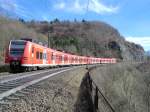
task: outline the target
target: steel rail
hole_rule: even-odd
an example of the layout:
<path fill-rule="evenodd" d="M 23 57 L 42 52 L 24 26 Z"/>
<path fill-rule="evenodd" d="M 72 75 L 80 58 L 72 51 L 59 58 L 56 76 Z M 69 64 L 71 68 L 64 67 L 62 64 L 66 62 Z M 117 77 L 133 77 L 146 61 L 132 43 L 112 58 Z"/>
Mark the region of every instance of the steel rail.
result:
<path fill-rule="evenodd" d="M 30 86 L 35 84 L 39 82 L 47 79 L 51 77 L 59 74 L 64 72 L 72 70 L 76 68 L 79 68 L 77 67 L 72 67 L 74 68 L 69 68 L 58 71 L 54 71 L 54 73 L 47 74 L 42 76 L 42 75 L 37 78 L 36 77 L 34 78 L 32 74 L 31 78 L 32 76 L 31 80 L 30 77 L 26 77 L 25 80 L 26 78 L 30 79 L 30 80 L 26 82 L 26 81 L 20 85 L 13 88 L 7 90 L 1 93 L 0 94 L 0 100 L 3 100 L 4 98 L 9 96 L 17 92 L 18 91 L 19 91 Z M 49 72 L 45 72 L 43 73 L 47 73 Z M 15 84 L 15 79 L 14 82 Z M 32 79 L 33 77 L 33 81 Z"/>
<path fill-rule="evenodd" d="M 44 73 L 47 73 L 54 70 L 62 69 L 64 68 L 60 68 L 56 69 L 57 68 L 49 70 L 43 71 L 35 71 L 33 74 L 32 72 L 22 73 L 17 74 L 13 75 L 15 74 L 7 76 L 1 78 L 0 76 L 0 84 L 4 83 L 15 80 L 24 78 L 36 75 Z"/>

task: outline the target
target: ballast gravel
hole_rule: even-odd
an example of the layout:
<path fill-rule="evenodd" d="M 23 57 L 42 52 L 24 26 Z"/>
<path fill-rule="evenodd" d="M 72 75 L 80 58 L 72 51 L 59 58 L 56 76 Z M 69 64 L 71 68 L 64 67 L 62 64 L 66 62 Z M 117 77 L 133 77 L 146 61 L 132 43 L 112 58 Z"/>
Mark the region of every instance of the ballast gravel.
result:
<path fill-rule="evenodd" d="M 74 105 L 77 99 L 77 97 L 81 81 L 83 77 L 87 71 L 84 66 L 81 68 L 77 68 L 74 70 L 59 74 L 37 84 L 29 87 L 5 99 L 4 98 L 4 102 L 0 102 L 0 112 L 73 112 L 74 108 Z"/>

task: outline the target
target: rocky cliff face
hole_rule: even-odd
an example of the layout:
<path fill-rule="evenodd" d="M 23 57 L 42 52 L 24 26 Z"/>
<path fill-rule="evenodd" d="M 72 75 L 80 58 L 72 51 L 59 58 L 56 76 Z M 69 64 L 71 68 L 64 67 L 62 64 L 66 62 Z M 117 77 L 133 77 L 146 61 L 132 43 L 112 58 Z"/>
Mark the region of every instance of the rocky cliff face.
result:
<path fill-rule="evenodd" d="M 106 23 L 93 21 L 94 22 L 81 21 L 83 22 L 72 22 L 66 21 L 62 22 L 56 21 L 55 22 L 47 23 L 49 22 L 30 23 L 27 24 L 28 26 L 36 29 L 36 31 L 43 33 L 44 33 L 46 36 L 48 31 L 50 31 L 51 41 L 51 47 L 58 49 L 64 50 L 70 52 L 76 53 L 81 55 L 85 55 L 101 57 L 115 57 L 120 59 L 129 60 L 140 60 L 143 58 L 144 54 L 144 49 L 139 45 L 132 43 L 126 41 L 119 33 L 116 29 Z"/>
<path fill-rule="evenodd" d="M 133 60 L 142 61 L 144 59 L 144 55 L 145 51 L 144 50 L 140 45 L 133 43 L 127 42 L 126 40 L 125 45 L 126 49 L 127 47 L 127 52 L 129 52 L 128 55 L 124 55 L 127 57 L 125 58 L 129 60 Z"/>

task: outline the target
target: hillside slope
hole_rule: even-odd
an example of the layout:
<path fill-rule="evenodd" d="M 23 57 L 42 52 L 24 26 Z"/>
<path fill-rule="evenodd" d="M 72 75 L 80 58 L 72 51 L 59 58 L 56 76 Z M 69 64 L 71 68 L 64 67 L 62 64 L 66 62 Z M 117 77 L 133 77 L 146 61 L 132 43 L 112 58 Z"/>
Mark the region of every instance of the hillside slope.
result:
<path fill-rule="evenodd" d="M 3 59 L 4 55 L 5 49 L 9 41 L 9 40 L 21 38 L 34 38 L 41 41 L 47 41 L 47 37 L 46 37 L 42 34 L 36 32 L 33 28 L 29 28 L 25 25 L 22 23 L 15 20 L 10 19 L 12 20 L 2 17 L 0 17 L 0 63 L 3 63 L 4 59 L 4 57 Z"/>
<path fill-rule="evenodd" d="M 47 42 L 47 38 L 48 32 L 50 32 L 51 46 L 52 48 L 62 50 L 80 55 L 84 55 L 100 57 L 115 57 L 120 59 L 129 60 L 138 60 L 142 59 L 144 55 L 144 51 L 142 47 L 133 43 L 128 42 L 120 35 L 118 31 L 111 26 L 105 23 L 101 22 L 95 22 L 97 21 L 89 22 L 85 21 L 79 22 L 73 22 L 65 21 L 61 22 L 57 20 L 50 22 L 43 21 L 41 22 L 37 22 L 33 21 L 29 22 L 20 21 L 9 19 L 2 17 L 0 17 L 0 32 L 1 36 L 0 41 L 0 62 L 2 62 L 3 61 L 4 53 L 7 43 L 12 39 L 23 38 L 34 38 L 40 41 Z"/>
<path fill-rule="evenodd" d="M 49 23 L 47 22 L 30 22 L 26 24 L 31 28 L 33 28 L 37 31 L 47 35 L 48 30 L 50 32 L 51 40 L 51 47 L 75 53 L 82 55 L 96 56 L 99 57 L 114 57 L 126 60 L 140 60 L 144 57 L 144 52 L 143 48 L 139 45 L 132 43 L 127 42 L 119 33 L 118 31 L 111 26 L 105 23 L 101 22 L 94 21 L 90 22 L 86 21 L 78 22 L 73 22 L 65 21 L 61 22 L 57 20 L 54 21 Z"/>
<path fill-rule="evenodd" d="M 98 67 L 91 72 L 91 76 L 94 81 L 97 85 L 98 87 L 103 93 L 110 103 L 111 103 L 115 110 L 115 112 L 149 112 L 150 108 L 149 97 L 150 91 L 149 87 L 150 81 L 150 71 L 149 66 L 150 68 L 150 62 L 145 62 L 147 63 L 120 63 L 113 65 L 107 65 L 99 67 Z M 103 104 L 99 104 L 100 108 L 102 108 L 104 104 L 102 103 Z"/>

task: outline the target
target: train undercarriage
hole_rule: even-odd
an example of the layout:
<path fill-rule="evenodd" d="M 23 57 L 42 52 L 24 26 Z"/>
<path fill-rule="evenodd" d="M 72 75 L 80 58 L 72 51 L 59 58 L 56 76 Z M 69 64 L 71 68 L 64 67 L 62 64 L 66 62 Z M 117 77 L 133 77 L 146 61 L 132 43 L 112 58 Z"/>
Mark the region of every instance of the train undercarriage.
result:
<path fill-rule="evenodd" d="M 19 61 L 12 61 L 10 64 L 10 71 L 11 73 L 24 72 L 28 72 L 40 69 L 39 67 L 27 67 L 21 66 L 21 62 Z"/>

